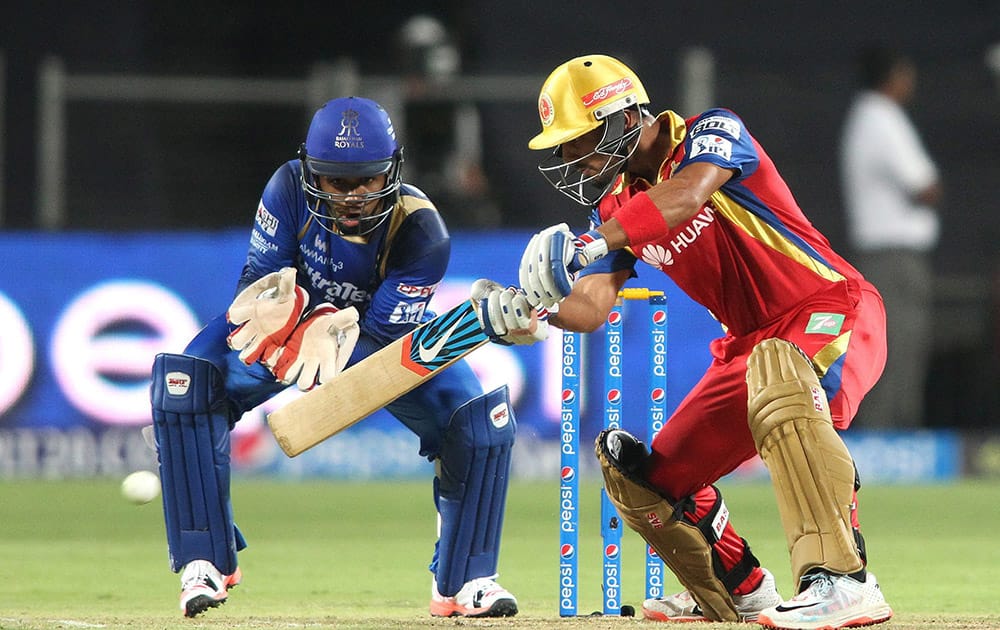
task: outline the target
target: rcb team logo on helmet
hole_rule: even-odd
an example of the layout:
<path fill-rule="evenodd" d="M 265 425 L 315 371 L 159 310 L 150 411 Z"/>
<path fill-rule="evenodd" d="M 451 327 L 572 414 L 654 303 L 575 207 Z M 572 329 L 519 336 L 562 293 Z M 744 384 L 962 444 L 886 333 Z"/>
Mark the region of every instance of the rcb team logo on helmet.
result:
<path fill-rule="evenodd" d="M 538 103 L 539 115 L 543 131 L 529 141 L 530 149 L 545 149 L 555 147 L 597 128 L 611 114 L 637 104 L 648 104 L 649 100 L 645 90 L 637 75 L 623 63 L 614 58 L 602 55 L 588 55 L 573 59 L 556 68 L 548 77 L 542 87 Z"/>
<path fill-rule="evenodd" d="M 554 117 L 554 110 L 552 100 L 548 93 L 543 91 L 540 95 L 538 103 L 539 116 L 543 127 L 547 127 L 552 124 Z"/>

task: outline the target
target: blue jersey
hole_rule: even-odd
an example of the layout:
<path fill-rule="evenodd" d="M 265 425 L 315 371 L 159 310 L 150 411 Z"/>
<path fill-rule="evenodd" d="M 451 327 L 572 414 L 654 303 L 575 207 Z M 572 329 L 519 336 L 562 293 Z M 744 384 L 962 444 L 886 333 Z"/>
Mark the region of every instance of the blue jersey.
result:
<path fill-rule="evenodd" d="M 433 317 L 427 305 L 445 273 L 450 254 L 450 238 L 444 223 L 432 202 L 417 187 L 402 184 L 400 198 L 389 217 L 375 230 L 364 237 L 336 235 L 324 228 L 308 210 L 306 197 L 300 184 L 301 162 L 292 159 L 276 171 L 264 189 L 256 214 L 246 263 L 239 282 L 238 291 L 267 274 L 285 267 L 297 268 L 299 284 L 309 291 L 310 307 L 326 301 L 339 308 L 356 307 L 361 316 L 361 332 L 383 345 L 407 333 L 417 325 Z"/>

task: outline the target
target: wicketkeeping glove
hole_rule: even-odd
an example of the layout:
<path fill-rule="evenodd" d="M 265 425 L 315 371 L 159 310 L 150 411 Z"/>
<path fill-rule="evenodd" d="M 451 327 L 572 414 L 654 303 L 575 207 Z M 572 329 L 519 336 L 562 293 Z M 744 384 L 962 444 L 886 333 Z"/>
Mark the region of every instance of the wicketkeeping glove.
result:
<path fill-rule="evenodd" d="M 343 370 L 352 353 L 360 333 L 358 311 L 353 307 L 340 310 L 327 302 L 317 306 L 295 329 L 285 344 L 265 357 L 264 363 L 281 383 L 289 384 L 295 381 L 300 390 L 307 391 L 316 385 L 327 381 Z"/>
<path fill-rule="evenodd" d="M 571 292 L 577 271 L 608 254 L 607 242 L 599 233 L 593 230 L 576 237 L 564 223 L 546 229 L 532 237 L 523 253 L 519 271 L 519 281 L 532 304 L 550 307 L 565 298 Z"/>
<path fill-rule="evenodd" d="M 548 335 L 548 312 L 542 307 L 532 307 L 523 291 L 513 287 L 506 287 L 487 279 L 479 279 L 474 282 L 471 289 L 471 296 L 481 326 L 492 342 L 504 345 L 529 345 L 546 339 Z"/>
<path fill-rule="evenodd" d="M 291 334 L 308 304 L 308 292 L 296 284 L 296 270 L 287 267 L 262 277 L 241 291 L 227 310 L 228 322 L 239 326 L 227 338 L 229 348 L 240 351 L 239 358 L 248 366 L 283 345 Z"/>

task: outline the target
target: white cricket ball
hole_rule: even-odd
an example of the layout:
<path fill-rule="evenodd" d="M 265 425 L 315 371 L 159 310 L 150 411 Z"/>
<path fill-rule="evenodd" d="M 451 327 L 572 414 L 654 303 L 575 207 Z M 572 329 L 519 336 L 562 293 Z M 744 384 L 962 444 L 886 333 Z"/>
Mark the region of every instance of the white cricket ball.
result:
<path fill-rule="evenodd" d="M 159 477 L 154 473 L 147 470 L 140 470 L 130 474 L 122 481 L 121 490 L 122 496 L 127 500 L 135 504 L 139 505 L 148 503 L 159 496 L 161 487 Z"/>

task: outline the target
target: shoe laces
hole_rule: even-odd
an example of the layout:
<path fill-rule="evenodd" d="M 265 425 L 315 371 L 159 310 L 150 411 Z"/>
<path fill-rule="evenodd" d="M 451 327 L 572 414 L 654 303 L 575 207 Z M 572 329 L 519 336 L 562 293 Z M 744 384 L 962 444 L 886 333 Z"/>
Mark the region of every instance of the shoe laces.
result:
<path fill-rule="evenodd" d="M 219 590 L 219 587 L 208 573 L 198 573 L 186 579 L 182 586 L 182 590 L 187 590 L 195 586 L 204 585 L 214 590 Z"/>
<path fill-rule="evenodd" d="M 501 587 L 491 578 L 479 578 L 474 583 L 475 591 L 480 595 L 484 594 L 489 591 L 500 590 Z"/>
<path fill-rule="evenodd" d="M 472 600 L 475 607 L 481 606 L 484 598 L 489 594 L 503 590 L 501 586 L 492 578 L 484 577 L 473 580 L 471 584 L 474 590 Z"/>
<path fill-rule="evenodd" d="M 818 572 L 802 576 L 800 582 L 809 584 L 800 592 L 800 596 L 804 596 L 808 593 L 812 596 L 817 598 L 824 599 L 828 597 L 833 589 L 833 582 L 832 578 L 829 574 L 822 572 Z"/>
<path fill-rule="evenodd" d="M 197 585 L 204 585 L 214 590 L 219 590 L 218 587 L 210 577 L 206 575 L 202 575 L 186 581 L 182 589 L 186 590 L 192 588 Z"/>

